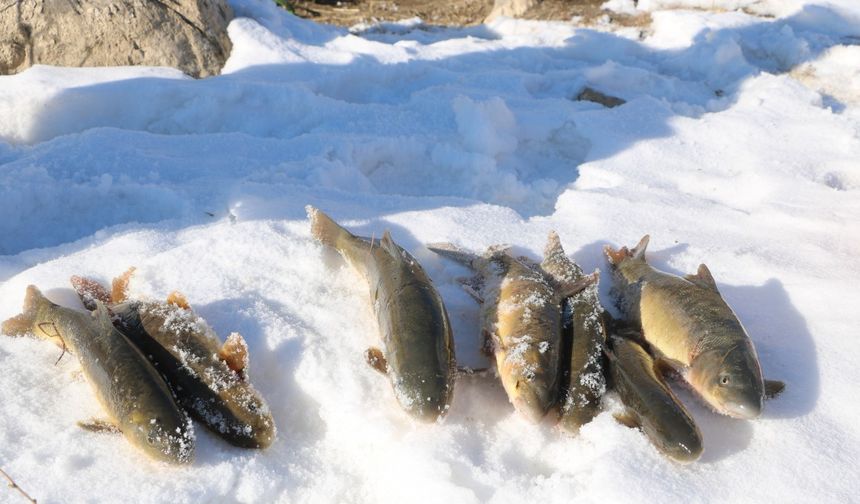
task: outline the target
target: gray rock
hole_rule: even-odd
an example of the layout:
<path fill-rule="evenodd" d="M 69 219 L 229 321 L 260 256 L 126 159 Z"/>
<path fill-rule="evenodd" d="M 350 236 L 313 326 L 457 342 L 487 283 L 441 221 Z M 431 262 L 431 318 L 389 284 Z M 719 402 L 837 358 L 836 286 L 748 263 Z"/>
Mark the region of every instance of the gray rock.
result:
<path fill-rule="evenodd" d="M 232 46 L 226 28 L 234 14 L 225 0 L 0 0 L 0 74 L 15 74 L 35 64 L 63 66 L 115 66 L 138 65 L 175 67 L 194 77 L 205 77 L 219 73 L 230 53 Z"/>
<path fill-rule="evenodd" d="M 576 97 L 575 100 L 580 101 L 588 101 L 600 104 L 606 107 L 613 108 L 622 105 L 627 102 L 624 99 L 605 94 L 599 91 L 589 87 L 585 87 Z"/>

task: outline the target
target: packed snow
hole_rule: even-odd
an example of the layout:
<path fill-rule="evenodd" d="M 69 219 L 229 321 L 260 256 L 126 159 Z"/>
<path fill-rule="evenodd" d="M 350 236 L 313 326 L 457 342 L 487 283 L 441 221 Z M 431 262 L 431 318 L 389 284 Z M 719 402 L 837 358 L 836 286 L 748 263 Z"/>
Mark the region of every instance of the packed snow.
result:
<path fill-rule="evenodd" d="M 135 265 L 131 296 L 160 300 L 178 289 L 222 338 L 234 331 L 243 334 L 250 350 L 249 378 L 270 405 L 279 437 L 266 451 L 235 449 L 197 425 L 196 462 L 185 468 L 153 463 L 120 436 L 85 432 L 75 422 L 103 415 L 75 360 L 45 341 L 0 336 L 0 467 L 40 502 L 542 502 L 753 502 L 852 502 L 860 489 L 860 407 L 850 394 L 860 387 L 858 344 L 860 261 L 860 8 L 855 1 L 642 0 L 609 2 L 615 10 L 646 9 L 654 22 L 646 28 L 505 19 L 465 29 L 431 27 L 417 19 L 346 30 L 301 20 L 263 0 L 231 0 L 239 17 L 228 27 L 234 48 L 222 76 L 197 81 L 163 68 L 57 68 L 38 66 L 0 81 L 0 320 L 19 313 L 26 285 L 35 284 L 57 303 L 80 308 L 68 280 L 75 273 L 106 281 Z M 303 207 L 311 203 L 359 234 L 381 236 L 385 229 L 423 264 L 448 304 L 461 365 L 487 367 L 479 349 L 479 307 L 456 283 L 467 270 L 428 251 L 423 244 L 448 241 L 471 251 L 506 242 L 518 253 L 538 259 L 551 228 L 583 270 L 606 269 L 602 245 L 633 245 L 646 233 L 651 235 L 648 260 L 665 271 L 689 274 L 705 261 L 756 345 L 765 374 L 788 385 L 755 422 L 720 417 L 679 389 L 704 436 L 702 460 L 686 467 L 662 457 L 640 432 L 619 425 L 610 414 L 620 406 L 612 393 L 605 398 L 607 409 L 573 438 L 550 423 L 534 425 L 515 413 L 495 377 L 460 376 L 449 415 L 440 424 L 419 424 L 399 409 L 388 380 L 367 366 L 362 353 L 379 339 L 365 284 L 337 255 L 312 241 Z M 627 101 L 614 109 L 574 98 L 586 86 Z M 0 502 L 21 501 L 13 489 L 1 487 Z M 600 298 L 608 304 L 608 282 L 602 281 Z"/>

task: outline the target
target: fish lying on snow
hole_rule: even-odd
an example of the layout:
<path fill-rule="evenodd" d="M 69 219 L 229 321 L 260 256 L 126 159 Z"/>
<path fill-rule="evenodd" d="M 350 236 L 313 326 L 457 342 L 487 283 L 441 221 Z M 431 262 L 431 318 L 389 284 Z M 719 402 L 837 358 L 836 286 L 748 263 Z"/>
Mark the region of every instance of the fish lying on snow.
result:
<path fill-rule="evenodd" d="M 692 387 L 715 411 L 737 418 L 753 419 L 760 415 L 765 397 L 775 395 L 785 386 L 779 381 L 764 381 L 758 358 L 752 342 L 737 317 L 721 296 L 710 272 L 704 264 L 700 265 L 696 275 L 688 275 L 683 278 L 654 269 L 645 260 L 645 251 L 649 238 L 646 234 L 633 250 L 604 248 L 612 269 L 614 283 L 613 291 L 618 300 L 619 307 L 629 321 L 640 324 L 645 338 L 660 359 L 681 373 Z"/>
<path fill-rule="evenodd" d="M 193 456 L 194 438 L 191 423 L 187 417 L 177 406 L 164 382 L 143 354 L 119 331 L 113 326 L 109 313 L 103 304 L 97 302 L 95 314 L 87 314 L 59 306 L 46 299 L 36 287 L 31 285 L 27 288 L 23 313 L 4 322 L 2 326 L 3 334 L 14 335 L 30 333 L 59 343 L 77 357 L 84 374 L 113 423 L 131 443 L 158 460 L 175 463 L 189 463 Z"/>
<path fill-rule="evenodd" d="M 591 421 L 599 411 L 601 398 L 606 390 L 606 383 L 603 367 L 604 356 L 603 347 L 606 337 L 603 319 L 604 311 L 599 301 L 597 282 L 593 282 L 580 292 L 565 300 L 563 327 L 563 341 L 566 348 L 562 355 L 563 360 L 569 357 L 568 376 L 560 397 L 560 412 L 559 427 L 576 434 L 581 426 Z M 542 269 L 556 278 L 560 278 L 569 284 L 574 284 L 588 278 L 577 264 L 567 257 L 561 244 L 558 234 L 553 231 L 549 236 L 541 265 Z"/>
<path fill-rule="evenodd" d="M 623 423 L 632 427 L 639 427 L 660 451 L 675 460 L 682 462 L 693 462 L 701 456 L 703 450 L 701 433 L 690 415 L 665 382 L 655 367 L 655 363 L 651 356 L 638 344 L 630 339 L 613 335 L 609 338 L 613 348 L 606 353 L 609 359 L 612 384 L 627 409 L 626 414 L 616 417 Z"/>
<path fill-rule="evenodd" d="M 485 351 L 495 356 L 497 370 L 509 399 L 518 411 L 533 422 L 539 422 L 556 402 L 560 379 L 562 301 L 595 281 L 594 277 L 574 280 L 560 276 L 556 277 L 525 258 L 515 258 L 508 247 L 491 247 L 481 256 L 461 250 L 450 244 L 434 244 L 429 246 L 430 250 L 461 263 L 476 271 L 478 276 L 463 283 L 470 293 L 481 303 L 482 333 Z M 553 255 L 548 262 L 559 258 Z"/>
<path fill-rule="evenodd" d="M 276 426 L 266 402 L 248 381 L 247 370 L 248 355 L 246 344 L 239 334 L 233 332 L 223 345 L 212 329 L 194 313 L 181 295 L 171 294 L 167 302 L 126 300 L 126 288 L 132 269 L 114 282 L 111 294 L 95 281 L 79 277 L 72 277 L 71 281 L 85 306 L 90 310 L 100 301 L 108 304 L 115 324 L 153 363 L 170 387 L 179 405 L 193 417 L 229 443 L 243 448 L 266 448 L 273 442 L 276 436 Z"/>
<path fill-rule="evenodd" d="M 357 237 L 343 228 L 322 212 L 309 206 L 307 210 L 311 225 L 311 234 L 320 242 L 335 249 L 356 269 L 363 274 L 369 284 L 372 303 L 377 317 L 383 349 L 371 348 L 366 353 L 367 361 L 376 369 L 388 375 L 401 407 L 414 417 L 427 421 L 434 421 L 446 414 L 452 399 L 456 368 L 453 339 L 449 318 L 441 298 L 428 276 L 414 257 L 394 243 L 388 231 L 378 241 Z"/>

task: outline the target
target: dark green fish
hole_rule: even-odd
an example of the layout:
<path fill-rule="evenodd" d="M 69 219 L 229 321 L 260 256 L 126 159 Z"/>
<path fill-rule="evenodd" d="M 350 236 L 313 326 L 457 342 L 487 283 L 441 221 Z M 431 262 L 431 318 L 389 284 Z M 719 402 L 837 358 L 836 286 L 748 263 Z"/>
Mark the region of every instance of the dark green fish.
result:
<path fill-rule="evenodd" d="M 513 257 L 508 247 L 491 246 L 482 256 L 461 250 L 450 243 L 428 245 L 430 250 L 467 266 L 476 271 L 477 275 L 463 284 L 481 305 L 482 333 L 486 353 L 495 357 L 497 371 L 510 401 L 521 414 L 533 422 L 539 422 L 557 402 L 560 378 L 562 301 L 581 290 L 595 279 L 586 277 L 577 282 L 569 282 L 554 276 L 526 258 Z"/>
<path fill-rule="evenodd" d="M 86 307 L 91 308 L 95 300 L 109 301 L 114 324 L 149 358 L 171 388 L 177 401 L 182 408 L 220 437 L 235 446 L 246 448 L 266 448 L 273 442 L 276 436 L 275 424 L 267 404 L 250 383 L 247 376 L 247 348 L 240 335 L 233 333 L 224 345 L 208 324 L 191 310 L 184 298 L 174 293 L 166 303 L 125 300 L 124 282 L 128 282 L 128 274 L 115 281 L 112 295 L 95 281 L 72 276 L 72 283 Z"/>
<path fill-rule="evenodd" d="M 84 374 L 110 419 L 129 441 L 153 458 L 171 463 L 189 463 L 193 457 L 194 439 L 191 423 L 176 405 L 165 383 L 143 354 L 119 331 L 114 327 L 106 307 L 98 302 L 94 314 L 83 313 L 56 305 L 45 298 L 37 288 L 31 285 L 27 289 L 23 313 L 3 323 L 3 334 L 14 335 L 30 333 L 53 341 L 74 354 L 80 363 Z"/>
<path fill-rule="evenodd" d="M 388 375 L 400 406 L 414 417 L 426 421 L 434 421 L 446 414 L 452 399 L 456 369 L 452 332 L 447 312 L 440 296 L 426 273 L 414 257 L 394 243 L 387 231 L 379 242 L 357 237 L 340 226 L 321 211 L 309 206 L 307 210 L 311 225 L 311 233 L 318 241 L 336 250 L 365 277 L 369 285 L 372 305 L 377 317 L 383 349 L 370 348 L 366 353 L 367 360 L 374 368 Z"/>
<path fill-rule="evenodd" d="M 613 288 L 619 307 L 628 321 L 641 326 L 645 339 L 660 359 L 677 370 L 715 411 L 737 418 L 752 419 L 760 415 L 765 397 L 777 394 L 784 385 L 780 382 L 764 380 L 758 358 L 752 342 L 738 318 L 722 297 L 710 272 L 704 264 L 700 265 L 697 274 L 680 277 L 654 269 L 644 259 L 649 237 L 645 236 L 632 251 L 624 247 L 616 251 L 607 246 L 605 250 L 611 266 L 614 284 Z"/>
<path fill-rule="evenodd" d="M 577 433 L 581 426 L 591 421 L 599 411 L 601 398 L 607 389 L 603 366 L 604 356 L 603 350 L 606 334 L 603 320 L 604 312 L 598 297 L 598 285 L 594 281 L 580 292 L 565 300 L 563 325 L 562 330 L 566 349 L 563 354 L 563 358 L 567 358 L 569 348 L 569 364 L 567 378 L 564 382 L 560 399 L 560 416 L 559 425 L 567 431 Z M 556 278 L 563 279 L 566 283 L 574 284 L 588 278 L 577 264 L 568 258 L 560 242 L 558 234 L 554 232 L 550 233 L 541 267 Z"/>
<path fill-rule="evenodd" d="M 613 385 L 627 409 L 627 413 L 618 420 L 629 426 L 640 427 L 650 440 L 661 452 L 679 462 L 693 462 L 701 456 L 703 450 L 701 433 L 690 415 L 659 374 L 653 359 L 641 346 L 630 339 L 613 335 L 609 338 L 613 348 L 607 351 Z"/>

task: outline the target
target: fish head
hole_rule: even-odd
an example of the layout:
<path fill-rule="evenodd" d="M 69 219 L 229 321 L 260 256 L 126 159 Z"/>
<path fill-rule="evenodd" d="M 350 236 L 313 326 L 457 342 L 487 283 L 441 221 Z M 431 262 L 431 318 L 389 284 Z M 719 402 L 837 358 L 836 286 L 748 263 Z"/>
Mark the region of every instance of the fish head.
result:
<path fill-rule="evenodd" d="M 237 421 L 242 427 L 241 432 L 235 432 L 231 429 L 232 442 L 251 448 L 265 448 L 271 445 L 276 436 L 276 427 L 269 408 L 264 399 L 251 387 L 243 382 L 224 391 L 219 394 L 227 405 Z"/>
<path fill-rule="evenodd" d="M 441 373 L 426 374 L 416 373 L 404 373 L 394 380 L 393 385 L 396 397 L 402 408 L 414 418 L 429 423 L 436 422 L 447 414 L 453 395 L 453 378 Z"/>
<path fill-rule="evenodd" d="M 662 421 L 643 426 L 644 430 L 648 431 L 649 438 L 653 441 L 658 450 L 674 460 L 683 463 L 688 463 L 699 459 L 703 451 L 702 437 L 695 425 L 670 421 Z"/>
<path fill-rule="evenodd" d="M 517 411 L 533 423 L 540 422 L 554 402 L 556 397 L 555 384 L 550 384 L 546 377 L 539 373 L 531 372 L 502 374 L 504 386 L 511 402 Z"/>
<path fill-rule="evenodd" d="M 127 438 L 148 455 L 156 459 L 171 463 L 182 464 L 191 462 L 193 451 L 194 438 L 190 420 L 184 415 L 178 419 L 171 419 L 161 415 L 156 411 L 147 411 L 142 408 L 131 412 L 120 425 L 120 429 Z"/>
<path fill-rule="evenodd" d="M 764 397 L 764 382 L 760 366 L 754 350 L 750 344 L 736 346 L 725 353 L 715 351 L 703 353 L 693 363 L 690 373 L 690 381 L 694 387 L 716 411 L 735 418 L 752 419 L 760 415 L 763 407 Z"/>

